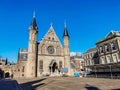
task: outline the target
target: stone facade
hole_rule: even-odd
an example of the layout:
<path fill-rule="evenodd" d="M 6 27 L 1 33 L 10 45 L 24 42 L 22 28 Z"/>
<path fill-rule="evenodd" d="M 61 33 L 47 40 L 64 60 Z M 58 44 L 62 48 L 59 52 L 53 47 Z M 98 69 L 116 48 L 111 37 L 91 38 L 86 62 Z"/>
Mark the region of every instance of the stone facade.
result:
<path fill-rule="evenodd" d="M 101 64 L 103 64 L 116 63 L 120 62 L 120 33 L 116 31 L 111 31 L 105 38 L 97 42 L 96 45 L 97 45 L 96 48 L 89 49 L 84 55 L 85 63 L 86 66 L 90 65 Z"/>
<path fill-rule="evenodd" d="M 116 31 L 112 31 L 103 39 L 99 40 L 96 44 L 96 48 L 92 49 L 91 49 L 85 53 L 84 57 L 86 65 L 85 63 L 85 66 L 87 70 L 88 68 L 91 72 L 92 75 L 93 73 L 93 77 L 95 74 L 95 77 L 109 77 L 111 78 L 116 77 L 116 78 L 120 76 L 120 68 L 119 70 L 120 66 L 120 32 Z M 94 57 L 91 57 L 92 53 L 90 56 L 91 51 L 92 52 L 96 52 L 96 54 L 94 53 Z"/>
<path fill-rule="evenodd" d="M 75 71 L 79 72 L 84 71 L 84 60 L 81 53 L 79 52 L 71 52 L 71 54 L 70 58 L 71 62 L 73 62 L 75 66 L 75 68 L 74 73 Z"/>
<path fill-rule="evenodd" d="M 99 64 L 99 61 L 97 48 L 92 48 L 88 50 L 87 50 L 84 55 L 84 59 L 85 65 L 86 69 L 85 67 L 86 71 L 87 72 L 93 71 L 87 66 L 93 66 L 91 65 Z"/>
<path fill-rule="evenodd" d="M 0 66 L 8 64 L 7 63 L 7 58 L 4 58 L 0 57 Z"/>
<path fill-rule="evenodd" d="M 120 62 L 120 32 L 111 31 L 107 36 L 108 37 L 104 37 L 106 38 L 97 42 L 97 47 L 99 56 L 99 60 L 100 64 L 115 63 Z"/>
<path fill-rule="evenodd" d="M 17 64 L 8 62 L 7 58 L 4 58 L 0 57 L 0 78 L 6 77 L 10 77 L 13 73 L 13 69 L 16 70 L 16 65 Z"/>
<path fill-rule="evenodd" d="M 92 65 L 99 64 L 99 61 L 97 48 L 92 48 L 88 50 L 87 49 L 87 53 L 86 51 L 84 55 L 85 66 Z"/>
<path fill-rule="evenodd" d="M 28 47 L 28 51 L 26 50 L 25 52 L 24 50 L 20 53 L 19 51 L 18 56 L 18 62 L 16 67 L 19 67 L 17 71 L 21 74 L 17 75 L 17 76 L 22 77 L 27 77 L 29 78 L 34 77 L 38 77 L 43 75 L 44 74 L 48 74 L 52 75 L 54 73 L 59 74 L 62 67 L 63 68 L 68 68 L 68 72 L 65 74 L 70 75 L 71 75 L 70 70 L 70 52 L 69 47 L 70 49 L 69 42 L 69 36 L 67 30 L 66 25 L 65 25 L 63 37 L 63 41 L 64 45 L 61 44 L 56 34 L 52 25 L 50 27 L 48 31 L 44 37 L 39 43 L 37 40 L 38 28 L 36 23 L 36 19 L 35 16 L 34 16 L 31 24 L 29 28 L 29 36 Z M 20 60 L 20 56 L 24 59 L 25 60 Z M 23 72 L 22 71 L 21 73 L 22 69 L 24 69 Z M 20 54 L 25 53 L 22 55 Z"/>

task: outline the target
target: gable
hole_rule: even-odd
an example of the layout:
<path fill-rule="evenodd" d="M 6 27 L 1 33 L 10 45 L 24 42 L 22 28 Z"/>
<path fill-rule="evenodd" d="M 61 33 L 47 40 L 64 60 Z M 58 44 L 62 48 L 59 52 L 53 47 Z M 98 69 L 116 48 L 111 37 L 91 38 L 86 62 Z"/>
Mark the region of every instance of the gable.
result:
<path fill-rule="evenodd" d="M 53 25 L 51 25 L 48 31 L 45 35 L 40 42 L 40 44 L 55 44 L 55 43 L 62 48 L 62 45 L 59 40 L 52 26 Z"/>
<path fill-rule="evenodd" d="M 120 38 L 120 32 L 118 31 L 111 31 L 106 37 L 106 38 L 110 38 L 114 36 L 119 36 Z"/>
<path fill-rule="evenodd" d="M 106 38 L 109 38 L 113 36 L 114 34 L 114 32 L 112 30 L 111 32 L 107 34 Z"/>

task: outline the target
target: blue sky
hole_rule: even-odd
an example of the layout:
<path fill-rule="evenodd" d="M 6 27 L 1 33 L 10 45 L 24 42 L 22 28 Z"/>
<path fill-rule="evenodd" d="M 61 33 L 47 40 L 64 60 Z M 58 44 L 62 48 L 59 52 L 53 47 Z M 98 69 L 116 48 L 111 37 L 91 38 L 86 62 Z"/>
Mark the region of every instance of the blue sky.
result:
<path fill-rule="evenodd" d="M 70 51 L 78 52 L 82 52 L 83 53 L 88 49 L 94 47 L 95 47 L 96 40 L 97 41 L 105 37 L 111 30 L 115 30 L 119 31 L 120 29 L 120 0 L 0 0 L 0 55 L 5 58 L 8 58 L 9 61 L 14 61 L 14 63 L 17 59 L 18 48 L 27 48 L 28 46 L 28 28 L 31 22 L 34 10 L 36 13 L 36 17 L 37 23 L 39 30 L 38 36 L 38 40 L 39 42 L 44 35 L 45 35 L 48 30 L 50 26 L 51 21 L 52 23 L 56 33 L 58 36 L 61 42 L 62 42 L 62 37 L 64 26 L 64 20 L 66 20 L 67 24 L 68 31 L 70 35 Z"/>

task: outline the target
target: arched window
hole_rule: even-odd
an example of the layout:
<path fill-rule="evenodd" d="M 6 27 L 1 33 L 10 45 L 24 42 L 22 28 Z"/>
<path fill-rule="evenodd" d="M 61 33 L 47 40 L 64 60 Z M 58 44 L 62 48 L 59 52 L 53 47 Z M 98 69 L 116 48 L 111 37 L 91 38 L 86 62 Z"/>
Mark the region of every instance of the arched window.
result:
<path fill-rule="evenodd" d="M 61 70 L 62 66 L 62 61 L 59 61 L 59 67 Z"/>
<path fill-rule="evenodd" d="M 54 38 L 51 39 L 54 41 Z"/>
<path fill-rule="evenodd" d="M 48 40 L 50 40 L 50 37 L 48 37 Z"/>
<path fill-rule="evenodd" d="M 46 52 L 46 48 L 44 44 L 43 44 L 41 52 L 43 54 L 47 53 Z"/>
<path fill-rule="evenodd" d="M 43 60 L 40 60 L 39 63 L 39 68 L 41 74 L 43 71 Z"/>
<path fill-rule="evenodd" d="M 23 65 L 22 72 L 24 72 L 25 67 Z"/>
<path fill-rule="evenodd" d="M 61 50 L 59 46 L 57 48 L 57 55 L 60 55 L 61 54 Z"/>

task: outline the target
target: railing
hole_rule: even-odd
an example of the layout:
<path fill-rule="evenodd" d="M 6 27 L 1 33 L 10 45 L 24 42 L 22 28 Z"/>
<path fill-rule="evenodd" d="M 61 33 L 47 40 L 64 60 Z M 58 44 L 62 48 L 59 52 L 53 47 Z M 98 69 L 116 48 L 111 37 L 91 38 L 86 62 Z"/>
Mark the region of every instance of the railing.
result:
<path fill-rule="evenodd" d="M 97 74 L 97 77 L 96 76 L 95 74 L 87 75 L 85 76 L 91 78 L 103 78 L 116 79 L 120 79 L 120 73 L 116 74 L 112 74 L 112 76 L 111 78 L 111 74 Z"/>

